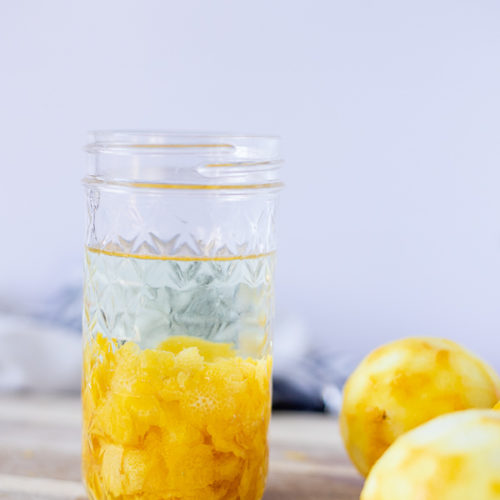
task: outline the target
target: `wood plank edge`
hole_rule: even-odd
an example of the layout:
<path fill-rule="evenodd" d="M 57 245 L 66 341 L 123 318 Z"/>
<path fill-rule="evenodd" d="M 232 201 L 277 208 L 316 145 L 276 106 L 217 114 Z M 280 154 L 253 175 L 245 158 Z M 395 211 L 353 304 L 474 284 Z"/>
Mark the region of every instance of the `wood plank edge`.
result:
<path fill-rule="evenodd" d="M 63 498 L 86 498 L 86 492 L 81 482 L 54 479 L 38 478 L 26 476 L 10 475 L 0 474 L 0 492 L 9 492 L 44 495 L 49 496 Z"/>

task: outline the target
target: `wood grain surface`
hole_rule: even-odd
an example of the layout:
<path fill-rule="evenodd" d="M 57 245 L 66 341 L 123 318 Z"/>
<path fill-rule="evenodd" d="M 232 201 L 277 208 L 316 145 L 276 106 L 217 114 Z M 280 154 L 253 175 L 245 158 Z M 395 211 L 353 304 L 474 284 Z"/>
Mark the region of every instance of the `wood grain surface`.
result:
<path fill-rule="evenodd" d="M 0 397 L 0 500 L 85 500 L 86 496 L 80 481 L 80 406 L 77 398 L 33 397 Z M 270 433 L 271 450 L 270 459 L 270 474 L 264 500 L 354 500 L 359 498 L 362 481 L 347 459 L 339 437 L 337 423 L 333 418 L 321 415 L 295 414 L 278 414 L 273 415 Z"/>

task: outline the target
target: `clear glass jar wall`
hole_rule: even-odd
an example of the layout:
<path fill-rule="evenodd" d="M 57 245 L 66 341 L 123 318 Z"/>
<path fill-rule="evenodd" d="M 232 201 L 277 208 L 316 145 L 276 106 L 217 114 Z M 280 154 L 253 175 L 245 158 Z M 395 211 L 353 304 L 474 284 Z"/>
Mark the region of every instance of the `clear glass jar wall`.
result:
<path fill-rule="evenodd" d="M 274 302 L 273 279 L 275 248 L 274 219 L 279 188 L 279 140 L 272 137 L 204 136 L 148 132 L 95 132 L 88 147 L 89 173 L 84 182 L 87 193 L 87 227 L 85 252 L 83 414 L 83 477 L 91 499 L 260 500 L 267 475 L 267 431 L 271 406 L 271 340 Z"/>

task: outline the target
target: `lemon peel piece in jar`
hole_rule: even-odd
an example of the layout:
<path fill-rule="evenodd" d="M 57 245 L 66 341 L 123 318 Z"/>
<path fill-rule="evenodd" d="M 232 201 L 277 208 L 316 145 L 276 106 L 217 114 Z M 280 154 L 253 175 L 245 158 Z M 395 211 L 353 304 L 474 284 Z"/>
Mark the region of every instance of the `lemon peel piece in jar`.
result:
<path fill-rule="evenodd" d="M 83 474 L 89 494 L 95 500 L 114 499 L 230 500 L 258 500 L 262 496 L 266 479 L 268 458 L 267 430 L 270 414 L 271 356 L 258 360 L 239 357 L 230 344 L 221 344 L 186 336 L 170 337 L 153 349 L 142 350 L 131 341 L 122 345 L 99 334 L 85 344 L 83 390 Z"/>

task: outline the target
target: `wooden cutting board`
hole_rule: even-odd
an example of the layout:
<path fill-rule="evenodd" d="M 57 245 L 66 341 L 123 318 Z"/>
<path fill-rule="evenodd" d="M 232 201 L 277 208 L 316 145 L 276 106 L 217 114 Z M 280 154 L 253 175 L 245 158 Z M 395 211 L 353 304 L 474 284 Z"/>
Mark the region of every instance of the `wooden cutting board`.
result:
<path fill-rule="evenodd" d="M 0 397 L 0 500 L 84 500 L 86 496 L 80 481 L 80 402 L 75 398 L 25 397 Z M 264 500 L 358 500 L 362 484 L 362 480 L 348 461 L 341 443 L 336 420 L 328 416 L 318 415 L 278 413 L 273 416 L 270 432 L 270 474 Z"/>

